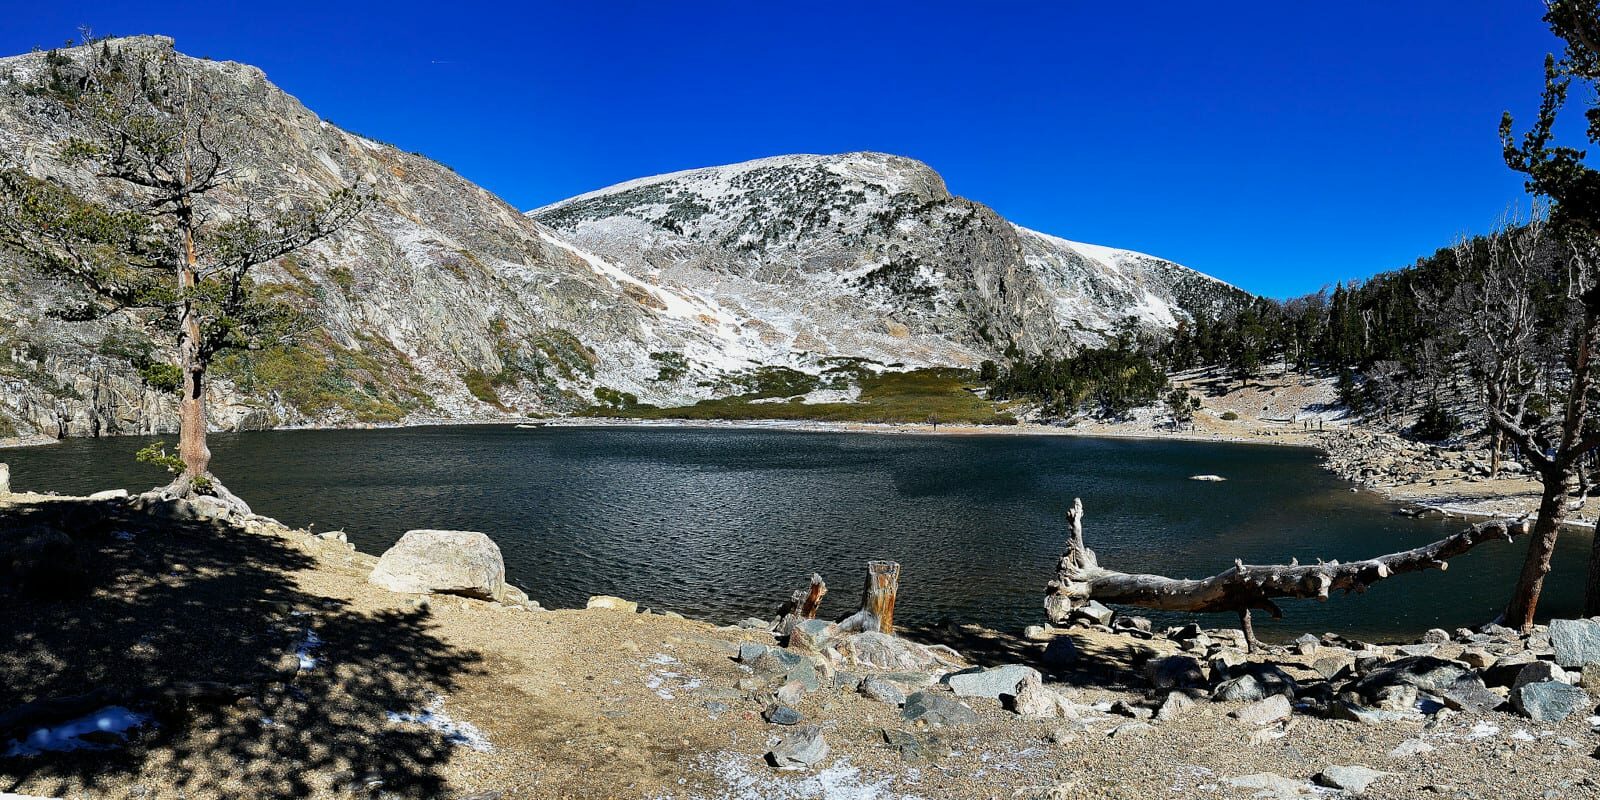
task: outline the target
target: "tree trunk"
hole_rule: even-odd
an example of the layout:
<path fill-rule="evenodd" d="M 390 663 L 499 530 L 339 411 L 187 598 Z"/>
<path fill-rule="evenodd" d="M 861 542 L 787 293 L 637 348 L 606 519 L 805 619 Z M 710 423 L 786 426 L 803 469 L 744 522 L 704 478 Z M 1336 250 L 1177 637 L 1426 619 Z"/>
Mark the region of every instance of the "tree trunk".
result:
<path fill-rule="evenodd" d="M 1504 625 L 1525 632 L 1534 625 L 1534 617 L 1545 579 L 1551 569 L 1551 559 L 1566 512 L 1566 496 L 1569 481 L 1546 479 L 1539 509 L 1521 572 L 1504 615 Z"/>
<path fill-rule="evenodd" d="M 1372 584 L 1402 573 L 1448 568 L 1448 560 L 1488 541 L 1512 539 L 1529 531 L 1526 520 L 1504 520 L 1482 523 L 1422 547 L 1349 563 L 1246 565 L 1236 560 L 1232 568 L 1205 579 L 1178 579 L 1157 575 L 1124 573 L 1101 567 L 1094 553 L 1082 541 L 1082 503 L 1077 500 L 1068 515 L 1071 531 L 1056 577 L 1047 586 L 1045 605 L 1051 623 L 1066 624 L 1074 610 L 1092 600 L 1164 610 L 1203 612 L 1266 610 L 1278 619 L 1282 612 L 1272 600 L 1280 598 L 1314 598 L 1325 602 L 1334 591 L 1361 593 Z"/>
<path fill-rule="evenodd" d="M 178 346 L 183 383 L 179 409 L 180 424 L 179 455 L 185 466 L 183 477 L 190 480 L 208 475 L 210 453 L 206 442 L 207 426 L 204 377 L 207 366 L 201 350 L 201 325 L 193 303 L 185 300 L 181 314 Z M 179 268 L 178 285 L 180 293 L 189 293 L 198 284 L 197 261 L 190 214 L 185 206 L 179 215 L 185 245 L 184 264 Z"/>
<path fill-rule="evenodd" d="M 1491 425 L 1490 438 L 1490 480 L 1497 479 L 1501 464 L 1504 445 L 1504 434 L 1498 427 Z"/>

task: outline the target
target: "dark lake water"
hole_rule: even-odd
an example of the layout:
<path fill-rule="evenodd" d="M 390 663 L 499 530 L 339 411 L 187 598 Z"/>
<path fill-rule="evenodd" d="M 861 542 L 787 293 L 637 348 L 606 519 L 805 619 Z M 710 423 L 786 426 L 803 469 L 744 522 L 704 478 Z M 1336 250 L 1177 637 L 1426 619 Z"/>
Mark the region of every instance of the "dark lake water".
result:
<path fill-rule="evenodd" d="M 1042 592 L 1064 543 L 1063 511 L 1079 496 L 1086 505 L 1086 538 L 1103 564 L 1124 570 L 1202 578 L 1242 558 L 1248 563 L 1366 557 L 1425 543 L 1464 526 L 1462 521 L 1397 517 L 1393 506 L 1324 472 L 1312 450 L 1266 446 L 1054 437 L 877 435 L 682 428 L 513 428 L 509 426 L 459 426 L 368 431 L 282 431 L 213 436 L 214 471 L 259 512 L 295 525 L 344 530 L 362 551 L 380 553 L 408 529 L 425 527 L 482 530 L 500 543 L 511 579 L 548 607 L 579 607 L 590 594 L 617 594 L 657 609 L 725 622 L 753 614 L 765 617 L 815 570 L 829 581 L 828 614 L 853 610 L 868 558 L 903 563 L 897 618 L 910 625 L 948 617 L 1012 630 L 1042 621 Z M 1330 630 L 1381 638 L 1488 621 L 1504 603 L 1525 545 L 1490 543 L 1452 562 L 1448 571 L 1398 577 L 1355 597 L 1288 603 L 1283 623 L 1257 622 L 1272 637 Z M 137 491 L 164 482 L 156 469 L 133 462 L 133 453 L 150 439 L 115 438 L 0 451 L 13 468 L 13 486 L 78 494 L 118 486 Z M 1577 614 L 1590 534 L 1565 533 L 1541 608 L 1545 616 Z M 1199 472 L 1224 475 L 1221 484 L 1187 480 Z M 1203 624 L 1234 626 L 1232 615 L 1212 615 Z M 1153 615 L 1163 622 L 1191 617 Z"/>

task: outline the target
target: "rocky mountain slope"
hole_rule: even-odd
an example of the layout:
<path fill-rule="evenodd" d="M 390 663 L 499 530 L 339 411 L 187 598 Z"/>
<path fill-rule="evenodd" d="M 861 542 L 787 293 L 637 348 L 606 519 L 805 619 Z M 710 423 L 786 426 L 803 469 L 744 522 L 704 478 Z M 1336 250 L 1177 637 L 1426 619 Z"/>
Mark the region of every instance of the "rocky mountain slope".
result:
<path fill-rule="evenodd" d="M 289 291 L 321 326 L 292 345 L 228 357 L 213 372 L 214 423 L 221 429 L 376 423 L 564 413 L 624 392 L 663 405 L 741 392 L 768 367 L 788 367 L 816 374 L 841 358 L 883 366 L 974 365 L 978 360 L 1096 343 L 1124 316 L 1167 327 L 1188 308 L 1238 301 L 1244 293 L 1161 259 L 1060 240 L 1013 226 L 985 207 L 950 195 L 936 173 L 917 162 L 886 155 L 794 156 L 636 181 L 524 214 L 439 163 L 336 128 L 276 87 L 255 67 L 179 56 L 183 68 L 233 126 L 241 168 L 213 211 L 223 218 L 245 204 L 316 198 L 356 182 L 372 189 L 380 200 L 340 234 L 263 269 L 261 279 Z M 163 432 L 175 429 L 174 398 L 151 377 L 165 350 L 133 319 L 69 324 L 47 314 L 67 292 L 0 252 L 0 439 Z M 89 54 L 77 48 L 0 59 L 0 150 L 31 173 L 60 181 L 87 198 L 109 199 L 109 186 L 60 160 L 61 145 L 73 132 L 62 98 L 39 87 L 57 77 L 69 83 Z M 133 37 L 95 46 L 170 51 L 174 43 L 163 37 Z"/>

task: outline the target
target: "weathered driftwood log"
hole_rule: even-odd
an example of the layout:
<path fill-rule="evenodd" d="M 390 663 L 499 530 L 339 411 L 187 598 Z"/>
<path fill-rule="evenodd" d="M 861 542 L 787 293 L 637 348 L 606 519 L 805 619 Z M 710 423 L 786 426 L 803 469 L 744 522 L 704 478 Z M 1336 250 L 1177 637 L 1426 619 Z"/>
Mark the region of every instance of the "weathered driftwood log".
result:
<path fill-rule="evenodd" d="M 1282 613 L 1273 600 L 1277 598 L 1314 598 L 1325 602 L 1333 591 L 1361 593 L 1371 584 L 1399 574 L 1435 568 L 1448 569 L 1448 559 L 1464 553 L 1482 543 L 1493 540 L 1510 540 L 1531 530 L 1526 517 L 1485 522 L 1424 546 L 1360 561 L 1308 564 L 1246 565 L 1237 559 L 1232 568 L 1205 579 L 1178 579 L 1157 575 L 1124 573 L 1100 567 L 1093 551 L 1083 543 L 1081 500 L 1076 500 L 1067 515 L 1071 529 L 1066 551 L 1060 559 L 1057 578 L 1049 582 L 1044 606 L 1052 623 L 1065 624 L 1074 610 L 1091 600 L 1156 609 L 1192 612 L 1238 612 L 1247 625 L 1249 610 L 1262 609 L 1281 619 Z"/>
<path fill-rule="evenodd" d="M 887 634 L 893 634 L 893 616 L 897 595 L 900 564 L 892 561 L 869 561 L 867 565 L 868 573 L 860 610 L 840 622 L 840 630 L 850 632 L 875 631 Z"/>

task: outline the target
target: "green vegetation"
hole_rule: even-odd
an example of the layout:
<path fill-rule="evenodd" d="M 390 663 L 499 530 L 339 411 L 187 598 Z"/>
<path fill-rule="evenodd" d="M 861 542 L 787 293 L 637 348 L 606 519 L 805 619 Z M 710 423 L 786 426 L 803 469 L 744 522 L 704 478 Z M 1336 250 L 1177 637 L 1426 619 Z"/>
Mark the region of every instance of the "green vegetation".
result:
<path fill-rule="evenodd" d="M 1125 336 L 1112 347 L 1084 349 L 1066 359 L 1047 356 L 1018 360 L 1000 374 L 991 387 L 990 396 L 997 399 L 1017 398 L 1038 402 L 1046 416 L 1069 418 L 1085 412 L 1117 417 L 1136 407 L 1154 402 L 1167 386 L 1167 375 L 1145 349 Z"/>
<path fill-rule="evenodd" d="M 604 408 L 591 408 L 587 413 L 645 419 L 809 420 L 843 422 L 973 424 L 1015 425 L 1016 418 L 978 396 L 974 373 L 965 369 L 937 368 L 875 374 L 853 361 L 833 367 L 840 371 L 861 371 L 859 403 L 751 402 L 764 399 L 792 397 L 817 387 L 819 378 L 786 368 L 770 367 L 752 371 L 742 379 L 755 390 L 736 396 L 702 401 L 692 406 L 661 408 L 641 403 L 625 407 L 620 402 L 608 402 Z"/>
<path fill-rule="evenodd" d="M 19 432 L 14 422 L 5 416 L 0 416 L 0 438 L 9 438 L 18 436 Z"/>
<path fill-rule="evenodd" d="M 1224 412 L 1220 415 L 1220 419 L 1227 421 L 1236 421 L 1240 419 L 1239 415 L 1235 412 L 1230 410 Z"/>
<path fill-rule="evenodd" d="M 648 358 L 658 363 L 658 372 L 654 380 L 658 382 L 665 382 L 674 381 L 684 376 L 688 371 L 688 363 L 686 358 L 683 354 L 675 352 L 651 352 Z"/>
<path fill-rule="evenodd" d="M 479 401 L 489 404 L 503 410 L 507 410 L 501 401 L 496 390 L 496 385 L 502 381 L 508 373 L 504 370 L 493 376 L 488 375 L 480 370 L 471 370 L 463 374 L 463 379 L 468 390 Z"/>
<path fill-rule="evenodd" d="M 403 356 L 378 337 L 364 337 L 365 350 L 345 349 L 325 338 L 314 347 L 300 344 L 282 345 L 259 350 L 230 353 L 217 360 L 215 369 L 217 376 L 231 379 L 246 393 L 274 393 L 303 414 L 316 415 L 340 408 L 362 422 L 398 422 L 412 411 L 430 405 L 429 397 L 411 388 L 421 381 Z"/>
<path fill-rule="evenodd" d="M 179 475 L 185 471 L 185 463 L 178 455 L 168 452 L 165 441 L 158 441 L 138 450 L 134 456 L 137 462 L 150 464 L 161 468 L 171 475 Z M 194 478 L 194 488 L 203 493 L 211 488 L 210 476 L 202 475 Z"/>

